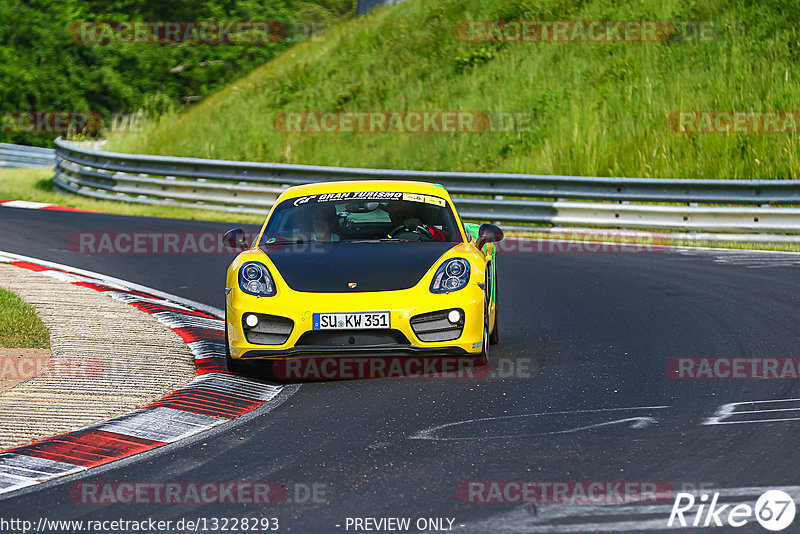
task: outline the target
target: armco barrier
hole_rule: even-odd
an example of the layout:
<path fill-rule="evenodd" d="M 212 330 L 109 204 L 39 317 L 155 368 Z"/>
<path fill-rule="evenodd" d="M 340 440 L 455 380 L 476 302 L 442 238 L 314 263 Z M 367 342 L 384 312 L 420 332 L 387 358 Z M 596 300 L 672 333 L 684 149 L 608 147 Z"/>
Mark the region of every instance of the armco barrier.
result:
<path fill-rule="evenodd" d="M 380 179 L 418 180 L 442 184 L 451 192 L 462 216 L 467 219 L 493 221 L 510 228 L 534 225 L 575 227 L 641 229 L 698 232 L 783 234 L 800 234 L 800 201 L 800 180 L 702 180 L 554 176 L 521 174 L 442 172 L 349 168 L 217 160 L 115 153 L 90 149 L 57 139 L 55 184 L 68 191 L 92 197 L 125 201 L 264 214 L 284 188 L 297 184 L 339 180 Z"/>
<path fill-rule="evenodd" d="M 55 161 L 55 151 L 51 149 L 29 146 L 0 143 L 0 168 L 33 167 L 50 167 L 54 165 Z"/>

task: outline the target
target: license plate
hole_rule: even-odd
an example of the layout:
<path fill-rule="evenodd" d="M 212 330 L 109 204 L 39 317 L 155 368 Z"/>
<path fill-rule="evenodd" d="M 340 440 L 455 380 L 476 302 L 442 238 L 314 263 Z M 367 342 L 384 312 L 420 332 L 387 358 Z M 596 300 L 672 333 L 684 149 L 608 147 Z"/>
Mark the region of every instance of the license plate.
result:
<path fill-rule="evenodd" d="M 390 328 L 390 312 L 385 311 L 381 312 L 339 313 L 317 313 L 313 314 L 313 330 L 319 330 L 352 329 L 383 329 Z"/>

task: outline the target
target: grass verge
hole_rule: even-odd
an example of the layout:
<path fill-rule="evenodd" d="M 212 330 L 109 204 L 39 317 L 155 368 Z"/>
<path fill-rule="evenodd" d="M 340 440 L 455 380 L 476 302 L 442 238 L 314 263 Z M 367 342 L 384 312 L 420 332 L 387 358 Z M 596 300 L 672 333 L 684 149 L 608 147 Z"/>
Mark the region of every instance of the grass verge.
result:
<path fill-rule="evenodd" d="M 49 348 L 50 331 L 37 315 L 33 307 L 25 302 L 17 295 L 7 290 L 0 288 L 0 347 L 13 348 Z"/>

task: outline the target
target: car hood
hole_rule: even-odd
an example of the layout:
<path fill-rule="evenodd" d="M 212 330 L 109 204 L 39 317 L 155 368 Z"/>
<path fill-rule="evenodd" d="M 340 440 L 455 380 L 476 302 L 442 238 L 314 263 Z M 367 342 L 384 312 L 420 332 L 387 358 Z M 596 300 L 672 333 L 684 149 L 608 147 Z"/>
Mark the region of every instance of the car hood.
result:
<path fill-rule="evenodd" d="M 439 258 L 459 243 L 447 242 L 358 242 L 316 243 L 301 245 L 271 245 L 259 247 L 270 259 L 291 289 L 304 292 L 360 292 L 401 290 L 414 287 Z"/>

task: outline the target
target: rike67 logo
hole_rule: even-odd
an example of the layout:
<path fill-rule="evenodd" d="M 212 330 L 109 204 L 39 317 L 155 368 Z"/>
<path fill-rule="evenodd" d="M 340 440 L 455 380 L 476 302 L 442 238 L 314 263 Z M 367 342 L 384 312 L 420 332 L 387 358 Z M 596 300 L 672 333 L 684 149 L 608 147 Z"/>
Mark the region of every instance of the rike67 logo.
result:
<path fill-rule="evenodd" d="M 753 507 L 747 503 L 737 503 L 719 504 L 720 493 L 714 493 L 709 502 L 709 495 L 704 493 L 697 499 L 692 493 L 677 493 L 668 522 L 668 527 L 710 527 L 727 525 L 733 527 L 741 527 L 754 519 L 764 528 L 771 531 L 781 531 L 789 527 L 795 518 L 796 506 L 791 496 L 786 492 L 779 490 L 769 490 L 760 495 Z"/>

